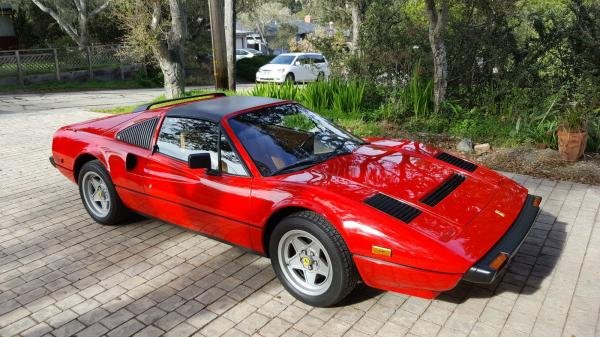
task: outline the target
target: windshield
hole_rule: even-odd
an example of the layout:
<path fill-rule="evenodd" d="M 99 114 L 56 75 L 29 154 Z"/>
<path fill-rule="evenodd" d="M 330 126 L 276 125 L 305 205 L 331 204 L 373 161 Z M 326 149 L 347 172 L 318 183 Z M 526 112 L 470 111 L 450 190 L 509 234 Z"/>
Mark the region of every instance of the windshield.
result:
<path fill-rule="evenodd" d="M 278 55 L 269 62 L 271 64 L 277 64 L 288 65 L 292 63 L 295 58 L 295 56 L 293 55 Z"/>
<path fill-rule="evenodd" d="M 234 132 L 263 176 L 269 176 L 296 171 L 317 164 L 335 156 L 348 153 L 364 142 L 360 139 L 341 129 L 320 116 L 297 104 L 285 104 L 278 106 L 270 107 L 240 115 L 230 120 L 229 122 Z"/>

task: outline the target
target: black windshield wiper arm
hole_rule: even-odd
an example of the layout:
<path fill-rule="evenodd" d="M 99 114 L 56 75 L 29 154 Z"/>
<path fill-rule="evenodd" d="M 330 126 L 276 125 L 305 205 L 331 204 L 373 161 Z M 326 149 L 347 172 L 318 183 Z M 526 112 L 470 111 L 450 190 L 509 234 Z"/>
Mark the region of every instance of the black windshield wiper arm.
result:
<path fill-rule="evenodd" d="M 284 167 L 275 171 L 271 174 L 271 176 L 286 172 L 293 169 L 297 168 L 306 167 L 312 166 L 320 163 L 326 160 L 328 158 L 310 158 L 308 159 L 302 160 Z"/>

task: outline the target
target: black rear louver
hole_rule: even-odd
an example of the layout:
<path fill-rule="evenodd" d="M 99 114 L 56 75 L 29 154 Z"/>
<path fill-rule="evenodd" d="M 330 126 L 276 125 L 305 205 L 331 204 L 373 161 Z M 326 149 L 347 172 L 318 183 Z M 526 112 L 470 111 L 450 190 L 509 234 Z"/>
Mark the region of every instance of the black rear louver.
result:
<path fill-rule="evenodd" d="M 445 181 L 436 189 L 429 194 L 425 198 L 421 199 L 421 202 L 432 207 L 436 205 L 440 202 L 465 181 L 465 176 L 458 174 L 453 174 L 450 178 Z"/>
<path fill-rule="evenodd" d="M 421 213 L 421 211 L 413 207 L 395 199 L 383 194 L 379 193 L 371 197 L 365 199 L 365 203 L 373 207 L 406 223 L 409 223 Z"/>
<path fill-rule="evenodd" d="M 151 145 L 152 135 L 158 121 L 158 118 L 153 118 L 138 123 L 130 126 L 118 132 L 116 138 L 121 141 L 140 147 L 149 149 Z"/>
<path fill-rule="evenodd" d="M 442 152 L 435 156 L 438 159 L 446 162 L 470 172 L 474 172 L 477 167 L 478 166 L 474 164 L 454 156 L 444 152 Z"/>

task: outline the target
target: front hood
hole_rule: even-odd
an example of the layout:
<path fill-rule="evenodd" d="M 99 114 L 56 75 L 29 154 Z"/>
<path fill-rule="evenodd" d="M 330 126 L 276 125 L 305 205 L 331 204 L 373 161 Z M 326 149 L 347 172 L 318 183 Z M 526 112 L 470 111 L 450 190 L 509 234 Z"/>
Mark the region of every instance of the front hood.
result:
<path fill-rule="evenodd" d="M 457 224 L 465 224 L 471 221 L 488 203 L 498 188 L 495 184 L 484 182 L 475 177 L 466 177 L 465 181 L 452 193 L 433 208 L 424 204 L 420 201 L 455 174 L 466 175 L 467 173 L 449 164 L 439 160 L 432 156 L 439 151 L 417 142 L 383 140 L 374 142 L 360 147 L 350 154 L 337 157 L 313 168 L 334 181 L 345 181 L 362 187 L 362 191 L 370 195 L 379 192 L 419 208 L 423 208 Z M 457 208 L 461 208 L 462 212 L 453 212 Z M 467 197 L 462 192 L 468 191 Z"/>
<path fill-rule="evenodd" d="M 268 64 L 261 66 L 259 69 L 259 71 L 272 71 L 276 70 L 287 69 L 288 66 L 289 68 L 289 65 L 281 64 Z"/>
<path fill-rule="evenodd" d="M 484 167 L 479 167 L 472 173 L 435 158 L 440 151 L 417 142 L 405 141 L 379 140 L 358 148 L 350 154 L 337 157 L 298 174 L 287 176 L 285 180 L 308 184 L 345 196 L 350 199 L 364 204 L 364 200 L 378 193 L 384 194 L 420 210 L 421 214 L 405 225 L 443 244 L 468 260 L 474 261 L 493 246 L 511 225 L 518 213 L 519 209 L 502 206 L 526 197 L 526 190 L 508 179 Z M 464 181 L 437 204 L 428 207 L 422 200 L 455 175 L 464 176 Z M 497 208 L 506 216 L 502 219 L 495 219 L 493 224 L 482 220 L 489 217 L 489 208 Z M 399 219 L 398 225 L 403 226 Z"/>

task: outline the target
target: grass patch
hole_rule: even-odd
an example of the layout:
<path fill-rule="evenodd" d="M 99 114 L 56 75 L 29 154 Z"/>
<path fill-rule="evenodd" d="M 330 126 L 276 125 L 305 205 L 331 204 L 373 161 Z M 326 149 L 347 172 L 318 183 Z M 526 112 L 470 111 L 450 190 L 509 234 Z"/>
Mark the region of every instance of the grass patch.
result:
<path fill-rule="evenodd" d="M 115 81 L 105 81 L 94 80 L 90 81 L 81 82 L 65 81 L 58 81 L 35 84 L 29 84 L 24 86 L 18 85 L 0 85 L 0 93 L 19 93 L 42 92 L 69 92 L 76 91 L 99 90 L 122 89 L 130 89 L 147 88 L 147 86 L 135 80 Z"/>
<path fill-rule="evenodd" d="M 112 108 L 100 109 L 92 109 L 92 111 L 103 113 L 112 114 L 124 114 L 133 112 L 133 110 L 139 105 L 133 105 L 129 106 L 120 106 Z"/>

